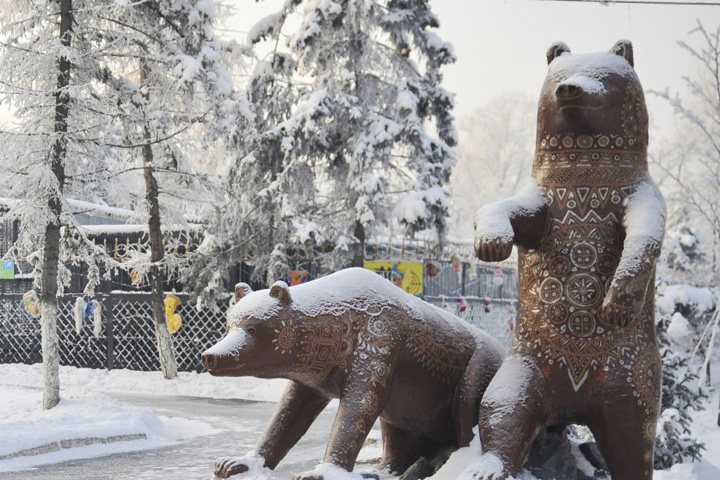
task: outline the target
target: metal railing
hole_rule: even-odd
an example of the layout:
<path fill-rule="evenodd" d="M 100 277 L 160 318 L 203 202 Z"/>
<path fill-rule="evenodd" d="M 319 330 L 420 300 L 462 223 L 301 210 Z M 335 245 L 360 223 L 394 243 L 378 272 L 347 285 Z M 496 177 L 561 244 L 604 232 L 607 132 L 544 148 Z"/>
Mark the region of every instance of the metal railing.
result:
<path fill-rule="evenodd" d="M 74 309 L 77 296 L 69 295 L 58 299 L 58 330 L 60 349 L 60 364 L 78 367 L 156 371 L 160 369 L 149 293 L 133 293 L 113 292 L 108 294 L 99 294 L 94 297 L 102 306 L 102 328 L 97 338 L 93 333 L 93 319 L 88 317 L 84 319 L 80 334 L 76 330 Z M 425 300 L 449 311 L 486 332 L 507 346 L 514 328 L 517 305 L 517 268 L 509 262 L 498 265 L 480 264 L 452 261 L 425 261 L 423 271 L 423 287 Z M 225 331 L 227 302 L 218 305 L 217 309 L 198 310 L 191 305 L 187 295 L 175 294 L 182 300 L 176 311 L 182 316 L 182 326 L 172 337 L 179 371 L 203 371 L 200 354 L 220 339 Z M 40 319 L 32 317 L 25 308 L 22 295 L 17 293 L 0 293 L 0 363 L 37 363 L 42 361 Z"/>

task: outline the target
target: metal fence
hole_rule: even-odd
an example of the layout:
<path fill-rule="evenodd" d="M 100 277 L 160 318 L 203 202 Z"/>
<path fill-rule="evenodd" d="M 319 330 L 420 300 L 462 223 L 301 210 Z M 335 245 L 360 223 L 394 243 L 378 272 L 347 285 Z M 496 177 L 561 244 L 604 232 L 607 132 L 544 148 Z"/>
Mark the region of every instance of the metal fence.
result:
<path fill-rule="evenodd" d="M 517 265 L 515 261 L 511 260 L 498 264 L 477 264 L 465 262 L 437 261 L 424 262 L 424 300 L 450 311 L 469 323 L 482 329 L 506 346 L 510 344 L 510 338 L 514 329 L 516 320 L 518 290 Z"/>
<path fill-rule="evenodd" d="M 79 367 L 155 371 L 160 370 L 149 294 L 135 294 L 113 293 L 94 297 L 102 304 L 103 329 L 99 336 L 94 336 L 92 321 L 89 317 L 84 320 L 80 334 L 76 331 L 74 309 L 76 299 L 65 297 L 59 299 L 58 318 L 58 332 L 60 348 L 60 364 Z M 31 316 L 26 310 L 21 295 L 5 294 L 0 296 L 0 363 L 37 363 L 42 361 L 40 320 Z M 182 301 L 176 312 L 181 314 L 183 320 L 182 327 L 172 336 L 179 371 L 202 371 L 200 354 L 223 335 L 225 328 L 225 312 L 208 310 L 198 311 L 187 303 L 187 295 L 178 295 Z"/>
<path fill-rule="evenodd" d="M 74 311 L 76 296 L 59 297 L 58 326 L 61 364 L 79 367 L 155 371 L 160 370 L 149 294 L 113 292 L 109 294 L 99 294 L 94 298 L 102 305 L 102 330 L 97 338 L 93 333 L 92 319 L 85 318 L 80 333 L 76 331 Z M 423 285 L 425 300 L 450 311 L 508 345 L 514 327 L 517 304 L 517 269 L 511 262 L 497 266 L 446 261 L 425 261 Z M 219 305 L 216 310 L 198 310 L 191 305 L 187 295 L 176 294 L 182 300 L 176 311 L 182 315 L 182 327 L 172 336 L 179 371 L 203 371 L 200 354 L 222 337 L 225 327 L 228 302 Z M 31 317 L 25 308 L 22 295 L 15 293 L 0 293 L 0 363 L 37 363 L 42 361 L 40 319 Z"/>

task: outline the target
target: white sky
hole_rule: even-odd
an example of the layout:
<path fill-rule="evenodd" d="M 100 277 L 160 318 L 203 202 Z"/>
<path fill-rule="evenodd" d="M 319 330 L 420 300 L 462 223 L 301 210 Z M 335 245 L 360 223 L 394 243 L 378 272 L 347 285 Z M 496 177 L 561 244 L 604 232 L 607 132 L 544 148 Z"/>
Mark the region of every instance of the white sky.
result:
<path fill-rule="evenodd" d="M 445 88 L 456 95 L 456 117 L 460 118 L 504 92 L 520 91 L 537 98 L 547 70 L 545 51 L 555 41 L 565 41 L 575 53 L 609 50 L 619 38 L 633 41 L 636 70 L 645 89 L 663 90 L 668 87 L 672 93 L 683 87 L 682 75 L 693 74 L 695 68 L 688 54 L 676 44 L 681 39 L 692 45 L 694 40 L 688 34 L 700 19 L 708 30 L 714 30 L 720 23 L 720 6 L 680 6 L 611 4 L 607 6 L 588 2 L 521 0 L 435 0 L 430 3 L 440 22 L 439 36 L 454 45 L 458 61 L 445 69 Z M 263 16 L 277 11 L 283 0 L 230 0 L 230 4 L 237 8 L 235 16 L 227 25 L 228 29 L 244 32 Z M 655 126 L 666 128 L 672 123 L 672 110 L 658 99 L 648 98 L 651 120 Z"/>
<path fill-rule="evenodd" d="M 633 41 L 636 69 L 645 89 L 663 90 L 668 86 L 672 92 L 682 88 L 682 75 L 693 75 L 695 67 L 689 55 L 676 44 L 681 39 L 692 45 L 696 36 L 687 35 L 696 25 L 696 19 L 702 20 L 706 28 L 713 31 L 720 23 L 720 6 L 673 6 L 612 4 L 608 6 L 589 2 L 521 0 L 433 0 L 432 7 L 441 23 L 438 33 L 442 39 L 453 44 L 458 61 L 445 69 L 445 88 L 456 95 L 456 116 L 460 118 L 504 92 L 517 90 L 537 98 L 547 69 L 545 51 L 552 42 L 562 40 L 576 53 L 608 50 L 619 38 Z M 278 10 L 284 0 L 226 0 L 236 11 L 225 27 L 241 36 L 259 19 Z M 672 110 L 661 101 L 648 97 L 652 125 L 667 128 L 672 122 Z M 0 118 L 5 109 L 0 106 Z"/>

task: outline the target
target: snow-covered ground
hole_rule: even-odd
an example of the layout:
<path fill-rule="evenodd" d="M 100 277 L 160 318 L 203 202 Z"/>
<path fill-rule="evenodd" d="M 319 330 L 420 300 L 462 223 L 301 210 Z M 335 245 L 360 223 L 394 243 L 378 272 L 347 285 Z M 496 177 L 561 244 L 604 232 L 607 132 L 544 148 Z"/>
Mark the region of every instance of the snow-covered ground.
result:
<path fill-rule="evenodd" d="M 110 398 L 106 393 L 111 392 L 243 399 L 275 402 L 282 395 L 286 382 L 280 380 L 266 381 L 250 378 L 216 378 L 207 374 L 183 373 L 173 381 L 162 380 L 159 373 L 135 372 L 124 370 L 109 371 L 61 367 L 61 404 L 49 411 L 41 411 L 41 365 L 0 365 L 0 472 L 21 472 L 34 466 L 57 463 L 83 458 L 92 458 L 122 452 L 155 449 L 194 438 L 217 433 L 217 427 L 195 419 L 157 414 L 148 409 L 132 406 Z M 715 480 L 720 478 L 720 429 L 717 425 L 719 378 L 715 374 L 714 389 L 708 407 L 696 415 L 692 429 L 707 448 L 702 462 L 680 464 L 667 471 L 655 471 L 656 480 Z M 457 451 L 432 480 L 458 480 L 464 468 L 477 461 L 479 448 L 477 438 L 470 447 Z M 287 480 L 286 476 L 255 467 L 244 479 L 261 480 Z M 358 479 L 360 475 L 347 475 L 327 469 L 325 478 L 335 480 Z M 377 444 L 361 452 L 361 459 L 376 458 L 380 450 Z M 532 476 L 524 473 L 519 480 L 534 480 Z M 327 408 L 338 408 L 336 401 Z M 383 479 L 393 479 L 391 475 L 383 475 Z"/>

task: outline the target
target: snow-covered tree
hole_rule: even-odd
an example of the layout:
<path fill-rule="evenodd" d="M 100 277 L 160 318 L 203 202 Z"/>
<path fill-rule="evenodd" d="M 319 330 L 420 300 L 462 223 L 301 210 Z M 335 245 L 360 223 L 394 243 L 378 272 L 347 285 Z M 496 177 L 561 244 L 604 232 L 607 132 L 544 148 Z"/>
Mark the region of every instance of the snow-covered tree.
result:
<path fill-rule="evenodd" d="M 703 401 L 707 399 L 707 393 L 697 380 L 702 367 L 692 363 L 698 344 L 708 340 L 701 338 L 705 326 L 713 315 L 715 307 L 713 295 L 709 290 L 680 285 L 668 287 L 659 299 L 659 308 L 656 323 L 661 356 L 663 364 L 661 405 L 655 447 L 655 468 L 669 469 L 672 465 L 688 460 L 696 460 L 701 458 L 705 445 L 697 440 L 690 428 L 693 413 L 704 408 Z"/>
<path fill-rule="evenodd" d="M 528 95 L 517 92 L 503 94 L 493 99 L 467 116 L 458 120 L 460 141 L 457 150 L 458 163 L 453 172 L 450 185 L 453 196 L 453 204 L 451 220 L 453 232 L 460 232 L 470 238 L 473 231 L 472 219 L 476 210 L 481 206 L 501 198 L 506 198 L 515 194 L 529 180 L 534 156 L 537 102 Z"/>
<path fill-rule="evenodd" d="M 305 1 L 300 26 L 290 38 L 290 48 L 297 53 L 299 73 L 311 79 L 311 91 L 305 97 L 312 102 L 293 116 L 297 124 L 287 135 L 294 143 L 293 155 L 311 163 L 322 186 L 318 191 L 325 199 L 323 210 L 325 237 L 331 240 L 342 260 L 348 256 L 341 254 L 349 246 L 354 265 L 362 265 L 365 239 L 396 220 L 411 234 L 427 229 L 435 230 L 442 241 L 448 209 L 447 183 L 455 161 L 452 150 L 457 140 L 452 118 L 453 97 L 441 87 L 441 67 L 454 61 L 452 46 L 442 41 L 432 29 L 438 26 L 438 20 L 430 9 L 429 2 L 420 0 L 355 2 L 346 0 L 337 2 Z M 435 128 L 433 133 L 427 130 L 430 123 Z"/>
<path fill-rule="evenodd" d="M 125 267 L 135 270 L 137 276 L 147 276 L 151 289 L 151 298 L 161 366 L 165 378 L 175 378 L 177 369 L 163 303 L 165 277 L 178 269 L 178 258 L 165 253 L 169 244 L 163 232 L 163 226 L 174 229 L 187 227 L 187 216 L 203 208 L 211 210 L 213 195 L 199 170 L 207 154 L 208 143 L 227 133 L 228 125 L 222 118 L 223 112 L 234 104 L 232 80 L 222 61 L 226 46 L 214 36 L 214 26 L 220 6 L 212 0 L 156 0 L 131 3 L 122 1 L 99 16 L 102 22 L 97 36 L 104 48 L 103 55 L 107 62 L 102 80 L 107 104 L 113 118 L 107 129 L 115 138 L 112 142 L 119 159 L 114 172 L 125 181 L 138 182 L 137 173 L 141 172 L 144 186 L 132 205 L 147 226 L 150 247 L 148 252 L 135 251 Z"/>
<path fill-rule="evenodd" d="M 218 210 L 222 217 L 213 233 L 214 247 L 207 250 L 225 252 L 237 261 L 246 251 L 252 254 L 256 275 L 270 281 L 284 276 L 287 262 L 283 249 L 295 242 L 311 247 L 325 243 L 333 248 L 333 265 L 362 264 L 365 239 L 398 223 L 410 234 L 432 228 L 443 238 L 449 201 L 446 185 L 455 162 L 451 148 L 457 143 L 451 112 L 454 98 L 441 87 L 441 67 L 455 60 L 450 45 L 440 40 L 433 30 L 439 24 L 426 1 L 348 1 L 286 0 L 280 11 L 263 19 L 248 33 L 248 41 L 263 58 L 257 62 L 248 85 L 248 98 L 252 103 L 254 119 L 227 180 L 235 196 L 248 198 Z"/>
<path fill-rule="evenodd" d="M 66 199 L 87 190 L 88 184 L 80 180 L 78 174 L 86 168 L 94 168 L 97 160 L 102 158 L 98 145 L 91 140 L 100 134 L 97 93 L 93 77 L 96 70 L 85 33 L 90 5 L 82 0 L 45 0 L 36 2 L 22 1 L 3 1 L 0 6 L 3 39 L 0 54 L 4 67 L 0 72 L 0 91 L 5 100 L 14 108 L 16 120 L 11 128 L 2 133 L 3 147 L 0 153 L 4 173 L 3 182 L 8 191 L 18 200 L 7 214 L 8 219 L 18 219 L 21 228 L 18 240 L 10 254 L 19 259 L 28 258 L 34 265 L 34 280 L 39 289 L 42 333 L 44 392 L 43 407 L 48 410 L 59 402 L 59 349 L 56 324 L 57 312 L 57 296 L 69 280 L 69 272 L 62 262 L 70 257 L 80 257 L 89 264 L 88 293 L 96 286 L 100 278 L 96 260 L 103 260 L 103 254 L 77 229 Z"/>
<path fill-rule="evenodd" d="M 151 252 L 138 252 L 123 266 L 148 276 L 152 287 L 153 309 L 162 369 L 167 378 L 175 377 L 176 367 L 163 307 L 163 273 L 173 270 L 175 257 L 164 258 L 167 245 L 160 224 L 182 225 L 193 204 L 212 205 L 212 196 L 194 167 L 209 155 L 204 140 L 218 138 L 228 126 L 221 111 L 234 105 L 231 75 L 220 65 L 225 45 L 214 38 L 213 23 L 219 14 L 217 2 L 204 0 L 116 2 L 112 1 L 49 1 L 37 2 L 6 2 L 2 8 L 7 18 L 3 59 L 11 68 L 2 70 L 3 91 L 15 105 L 19 126 L 8 134 L 10 148 L 4 149 L 5 163 L 13 174 L 6 176 L 21 201 L 10 215 L 20 219 L 23 230 L 17 251 L 40 247 L 46 258 L 52 254 L 61 226 L 66 226 L 65 244 L 86 249 L 83 261 L 102 254 L 75 228 L 71 212 L 62 201 L 67 197 L 116 202 L 128 193 L 134 194 L 131 205 L 148 226 Z M 57 278 L 51 264 L 58 264 L 50 258 L 35 268 L 44 304 L 54 305 L 55 292 L 50 278 Z M 33 228 L 47 226 L 51 236 L 41 240 Z M 89 288 L 99 282 L 99 268 L 93 267 Z"/>
<path fill-rule="evenodd" d="M 718 253 L 720 243 L 720 123 L 720 26 L 714 31 L 706 29 L 700 21 L 692 33 L 699 41 L 699 45 L 693 46 L 684 42 L 678 42 L 697 61 L 698 75 L 684 77 L 689 95 L 685 98 L 665 92 L 653 92 L 669 101 L 681 121 L 671 144 L 653 155 L 653 163 L 665 173 L 669 179 L 662 185 L 666 191 L 671 214 L 674 210 L 680 216 L 677 220 L 670 216 L 669 223 L 681 223 L 691 221 L 699 232 L 705 232 L 707 249 L 712 261 L 710 278 L 717 279 L 720 272 Z"/>

